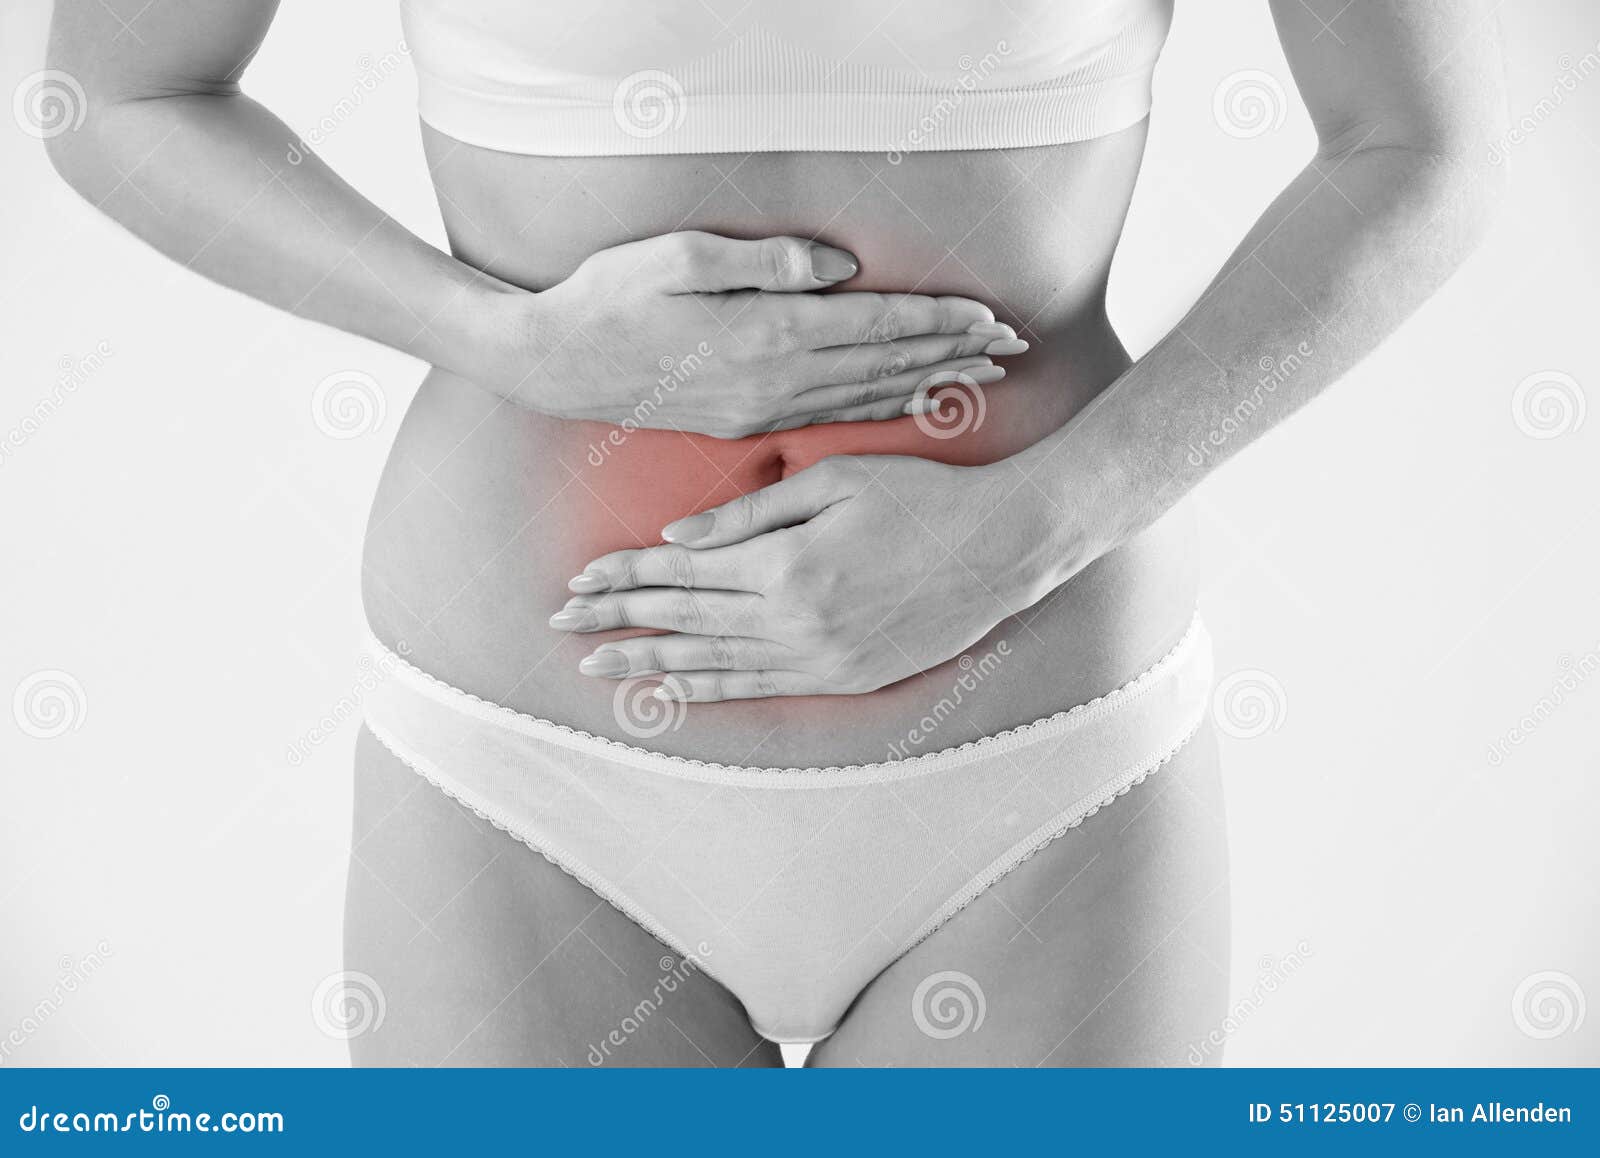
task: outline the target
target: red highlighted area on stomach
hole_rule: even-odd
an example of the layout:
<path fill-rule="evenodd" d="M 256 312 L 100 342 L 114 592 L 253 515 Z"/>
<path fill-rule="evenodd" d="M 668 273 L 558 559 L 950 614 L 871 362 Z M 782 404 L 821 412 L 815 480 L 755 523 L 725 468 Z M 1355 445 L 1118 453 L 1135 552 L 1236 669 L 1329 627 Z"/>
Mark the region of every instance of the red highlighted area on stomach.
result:
<path fill-rule="evenodd" d="M 575 475 L 569 509 L 583 512 L 571 534 L 588 559 L 615 550 L 660 544 L 660 531 L 668 522 L 718 505 L 792 475 L 831 455 L 909 455 L 957 465 L 985 465 L 1020 451 L 1050 430 L 1032 404 L 1039 400 L 1034 391 L 1001 383 L 986 388 L 953 383 L 932 392 L 941 405 L 937 414 L 883 421 L 827 424 L 732 440 L 666 430 L 625 428 L 583 420 L 565 424 L 569 440 L 561 458 Z"/>

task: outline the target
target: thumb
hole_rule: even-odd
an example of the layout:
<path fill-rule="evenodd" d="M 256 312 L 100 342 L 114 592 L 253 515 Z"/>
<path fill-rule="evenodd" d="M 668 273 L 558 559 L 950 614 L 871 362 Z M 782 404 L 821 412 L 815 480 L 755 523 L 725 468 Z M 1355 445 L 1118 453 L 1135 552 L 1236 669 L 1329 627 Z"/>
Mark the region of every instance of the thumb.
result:
<path fill-rule="evenodd" d="M 855 275 L 859 267 L 854 257 L 846 251 L 794 236 L 776 236 L 753 240 L 738 240 L 704 232 L 688 231 L 672 235 L 681 252 L 667 264 L 687 293 L 711 293 L 747 289 L 788 292 L 811 291 L 835 285 Z"/>
<path fill-rule="evenodd" d="M 859 471 L 844 467 L 845 459 L 834 457 L 820 462 L 785 479 L 708 510 L 668 524 L 661 532 L 665 542 L 698 549 L 732 545 L 768 532 L 803 523 L 858 490 L 865 476 Z"/>

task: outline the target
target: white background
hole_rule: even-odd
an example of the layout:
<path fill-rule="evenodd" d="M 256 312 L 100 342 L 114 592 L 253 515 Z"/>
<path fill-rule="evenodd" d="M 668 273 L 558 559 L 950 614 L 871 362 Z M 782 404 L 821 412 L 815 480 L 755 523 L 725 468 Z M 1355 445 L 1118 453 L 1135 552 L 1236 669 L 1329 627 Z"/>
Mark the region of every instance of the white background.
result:
<path fill-rule="evenodd" d="M 1599 410 L 1600 70 L 1537 114 L 1565 68 L 1600 53 L 1600 10 L 1589 0 L 1502 5 L 1513 113 L 1534 128 L 1511 152 L 1514 196 L 1486 246 L 1422 314 L 1316 404 L 1208 482 L 1200 493 L 1207 545 L 1203 607 L 1217 640 L 1219 673 L 1263 671 L 1283 690 L 1263 736 L 1224 739 L 1234 914 L 1232 991 L 1244 1001 L 1261 968 L 1305 943 L 1311 955 L 1229 1034 L 1230 1064 L 1600 1063 L 1600 1009 L 1575 1024 L 1581 993 L 1600 998 L 1596 919 L 1600 672 L 1581 684 L 1497 767 L 1486 754 L 1554 685 L 1600 659 L 1600 412 L 1556 438 L 1531 438 L 1513 416 L 1513 391 L 1532 374 L 1564 372 Z M 63 965 L 106 947 L 105 963 L 7 1056 L 4 1064 L 343 1064 L 346 1049 L 310 1016 L 315 987 L 338 969 L 354 722 L 292 767 L 286 752 L 354 689 L 359 547 L 366 510 L 387 446 L 425 367 L 398 354 L 273 313 L 158 258 L 79 201 L 50 171 L 38 142 L 0 116 L 0 433 L 21 423 L 71 362 L 105 343 L 112 353 L 54 415 L 0 463 L 0 1039 L 49 996 Z M 1157 86 L 1150 150 L 1113 277 L 1113 317 L 1136 352 L 1171 326 L 1264 205 L 1305 161 L 1312 141 L 1263 3 L 1180 4 Z M 307 135 L 401 39 L 393 0 L 287 1 L 246 88 Z M 410 227 L 443 241 L 419 148 L 409 65 L 377 86 L 320 146 L 335 168 Z M 330 439 L 312 419 L 311 394 L 325 376 L 354 368 L 375 376 L 387 403 L 383 424 L 360 439 Z M 5 709 L 16 687 L 41 668 L 70 672 L 86 693 L 77 728 L 51 740 L 26 736 Z M 1282 123 L 1244 140 L 1224 133 L 1212 111 L 1216 88 L 1242 69 L 1267 71 L 1290 94 Z M 44 65 L 45 2 L 0 5 L 0 96 Z M 1567 1004 L 1532 1002 L 1521 1021 L 1565 1030 L 1545 1038 L 1519 1028 L 1512 1001 L 1527 977 L 1558 970 Z"/>

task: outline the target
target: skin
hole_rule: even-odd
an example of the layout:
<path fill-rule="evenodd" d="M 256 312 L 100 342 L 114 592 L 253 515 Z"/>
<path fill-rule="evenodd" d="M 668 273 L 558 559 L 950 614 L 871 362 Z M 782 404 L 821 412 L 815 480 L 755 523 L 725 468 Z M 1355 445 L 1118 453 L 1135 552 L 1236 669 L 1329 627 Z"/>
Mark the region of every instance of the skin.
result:
<path fill-rule="evenodd" d="M 618 221 L 557 192 L 570 170 L 550 159 L 490 155 L 425 134 L 455 257 L 423 247 L 314 162 L 258 180 L 290 134 L 231 84 L 271 15 L 271 3 L 157 6 L 178 34 L 106 48 L 117 28 L 88 3 L 59 6 L 52 63 L 84 79 L 97 112 L 92 131 L 55 138 L 51 154 L 74 185 L 159 247 L 231 286 L 434 361 L 386 470 L 368 539 L 366 608 L 376 632 L 442 678 L 516 708 L 616 737 L 608 681 L 571 675 L 597 641 L 639 669 L 671 672 L 667 695 L 698 701 L 660 749 L 733 763 L 812 764 L 877 759 L 949 684 L 956 655 L 1014 639 L 1018 653 L 938 735 L 936 746 L 963 742 L 1091 698 L 1146 667 L 1181 633 L 1194 597 L 1180 497 L 1218 465 L 1328 385 L 1423 301 L 1479 238 L 1497 192 L 1485 149 L 1500 125 L 1498 61 L 1485 4 L 1273 5 L 1287 55 L 1321 143 L 1174 333 L 1131 366 L 1103 318 L 1104 277 L 1142 145 L 1142 127 L 1080 145 L 1008 153 L 910 154 L 843 209 L 828 199 L 859 158 L 825 153 L 731 159 L 743 206 L 726 189 L 728 171 L 701 157 L 586 159 L 582 172 Z M 623 375 L 566 357 L 560 286 L 590 308 L 632 288 L 627 278 L 577 276 L 595 253 L 687 228 L 750 242 L 771 232 L 802 239 L 824 231 L 861 266 L 845 290 L 960 298 L 996 312 L 1034 345 L 987 395 L 992 425 L 983 445 L 902 444 L 909 418 L 716 439 L 767 426 L 773 394 L 722 429 L 639 439 L 589 475 L 582 465 L 598 424 L 564 408 L 575 395 L 620 422 L 639 387 L 591 401 Z M 1177 794 L 1154 780 L 1039 854 L 871 984 L 815 1064 L 1172 1061 L 1221 1016 L 1222 988 L 1194 961 L 1166 957 L 1183 932 L 1224 976 L 1226 912 L 1201 893 L 1194 913 L 1162 910 L 1153 900 L 1224 876 L 1210 749 L 1197 745 L 1172 763 Z M 349 965 L 384 979 L 393 1024 L 354 1049 L 358 1061 L 493 1060 L 572 1064 L 660 964 L 661 948 L 558 871 L 403 776 L 365 736 L 358 757 L 358 826 L 348 922 Z M 946 967 L 993 978 L 991 1023 L 954 1046 L 908 1030 L 906 987 Z M 736 1017 L 737 999 L 699 978 L 672 1019 L 714 1064 L 774 1064 Z M 776 379 L 790 418 L 807 415 L 796 380 L 806 347 L 774 342 L 729 375 Z M 1221 446 L 1206 441 L 1255 393 L 1261 354 L 1315 351 Z M 639 1034 L 636 1064 L 681 1064 L 686 1048 L 657 1024 Z M 1020 173 L 1083 219 L 993 196 Z M 575 606 L 594 621 L 541 626 L 578 574 L 598 576 Z M 710 510 L 710 531 L 662 548 L 652 545 L 668 524 Z M 417 847 L 458 893 L 431 892 L 404 868 Z M 1047 922 L 1039 943 L 1003 932 L 1007 910 Z M 535 243 L 515 242 L 532 202 L 554 226 Z M 605 501 L 605 486 L 637 469 L 636 506 Z M 625 981 L 602 981 L 597 959 L 571 955 L 582 931 Z M 868 298 L 859 337 L 882 338 L 886 301 Z M 981 218 L 987 231 L 950 266 L 948 242 Z M 711 336 L 735 331 L 739 305 L 717 297 Z M 186 212 L 143 210 L 120 177 L 137 168 L 142 196 Z M 728 294 L 731 275 L 687 283 L 691 294 Z M 692 391 L 678 391 L 688 431 L 696 430 Z M 1145 841 L 1119 815 L 1155 820 Z M 699 471 L 698 495 L 669 491 Z M 644 311 L 672 296 L 658 279 Z"/>
<path fill-rule="evenodd" d="M 1142 531 L 1223 462 L 1324 390 L 1424 301 L 1475 245 L 1497 203 L 1502 176 L 1486 159 L 1504 106 L 1491 16 L 1482 4 L 1366 5 L 1341 13 L 1338 37 L 1325 37 L 1316 7 L 1295 1 L 1273 5 L 1284 49 L 1322 142 L 1315 157 L 1273 203 L 1175 330 L 1060 429 L 1023 452 L 992 465 L 938 469 L 912 458 L 841 457 L 661 529 L 668 545 L 596 557 L 568 585 L 577 594 L 550 622 L 563 630 L 602 630 L 624 624 L 671 634 L 599 649 L 579 670 L 619 678 L 645 669 L 672 673 L 656 695 L 686 701 L 869 692 L 923 670 L 980 638 L 1005 614 L 1030 605 Z M 1257 388 L 1261 351 L 1301 355 L 1293 376 L 1265 395 Z M 904 563 L 863 576 L 863 561 L 887 556 Z"/>
<path fill-rule="evenodd" d="M 1013 354 L 1027 347 L 981 303 L 952 296 L 850 294 L 823 299 L 812 292 L 848 278 L 858 266 L 850 253 L 789 235 L 734 240 L 696 231 L 636 240 L 614 252 L 590 252 L 555 293 L 536 294 L 423 243 L 341 180 L 272 113 L 242 93 L 237 84 L 278 9 L 276 0 L 65 0 L 53 9 L 49 65 L 73 75 L 88 95 L 84 126 L 49 142 L 49 156 L 63 176 L 90 201 L 169 256 L 212 279 L 303 317 L 363 335 L 464 375 L 515 404 L 568 417 L 597 416 L 619 421 L 633 411 L 641 383 L 655 379 L 658 346 L 718 338 L 730 353 L 701 376 L 696 392 L 670 397 L 648 422 L 725 437 L 808 422 L 882 419 L 902 415 L 926 374 L 991 366 L 984 350 Z M 609 345 L 604 364 L 592 357 L 593 335 Z M 149 35 L 123 35 L 134 21 Z"/>
<path fill-rule="evenodd" d="M 1028 860 L 874 980 L 857 999 L 836 1033 L 809 1053 L 810 1066 L 1218 1064 L 1220 1048 L 1200 1048 L 1225 1015 L 1229 951 L 1227 853 L 1215 745 L 1209 732 L 1195 739 L 1146 785 Z M 379 980 L 387 1001 L 383 1025 L 350 1041 L 357 1065 L 726 1066 L 771 1068 L 784 1064 L 777 1046 L 753 1033 L 737 998 L 699 973 L 665 997 L 656 988 L 677 957 L 580 884 L 433 789 L 364 731 L 358 745 L 358 782 L 346 928 L 347 967 Z M 910 1014 L 917 986 L 926 976 L 949 969 L 969 974 L 986 995 L 985 1020 L 975 1031 L 946 1038 L 926 1036 Z M 660 1004 L 633 1029 L 623 1021 L 647 999 Z M 397 872 L 425 839 L 431 856 L 411 871 Z"/>

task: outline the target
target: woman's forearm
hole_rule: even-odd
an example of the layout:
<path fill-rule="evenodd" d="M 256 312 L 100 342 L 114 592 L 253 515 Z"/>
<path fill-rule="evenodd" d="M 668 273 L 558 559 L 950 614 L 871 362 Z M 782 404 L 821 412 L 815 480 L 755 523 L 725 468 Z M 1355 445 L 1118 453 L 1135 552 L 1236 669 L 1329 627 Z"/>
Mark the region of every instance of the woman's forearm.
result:
<path fill-rule="evenodd" d="M 236 91 L 98 101 L 83 130 L 51 139 L 50 156 L 60 172 L 85 198 L 163 253 L 207 277 L 304 318 L 334 326 L 464 373 L 497 318 L 496 305 L 515 289 L 466 265 L 411 234 L 301 146 L 290 129 L 260 104 Z"/>
<path fill-rule="evenodd" d="M 108 215 L 187 268 L 279 308 L 380 342 L 454 372 L 520 405 L 549 415 L 687 430 L 728 437 L 822 421 L 898 419 L 927 375 L 944 371 L 1000 376 L 988 357 L 1027 348 L 980 303 L 963 298 L 851 293 L 816 299 L 809 294 L 855 274 L 854 257 L 810 240 L 779 235 L 747 242 L 690 231 L 610 247 L 591 256 L 568 281 L 536 294 L 478 271 L 411 234 L 309 152 L 278 118 L 229 84 L 212 91 L 114 98 L 92 91 L 86 125 L 47 142 L 53 162 L 73 187 Z M 662 356 L 703 350 L 691 390 L 661 377 Z M 889 320 L 904 343 L 884 340 Z M 822 350 L 851 345 L 849 357 Z"/>
<path fill-rule="evenodd" d="M 1443 282 L 1477 243 L 1499 198 L 1499 172 L 1475 158 L 1388 146 L 1317 158 L 1271 205 L 1197 303 L 1170 333 L 1061 429 L 1002 465 L 1014 471 L 1017 499 L 1041 505 L 1033 524 L 1057 528 L 1057 539 L 1041 552 L 1040 588 L 1046 591 L 1145 528 L 1220 465 L 1310 400 L 1370 352 Z"/>

